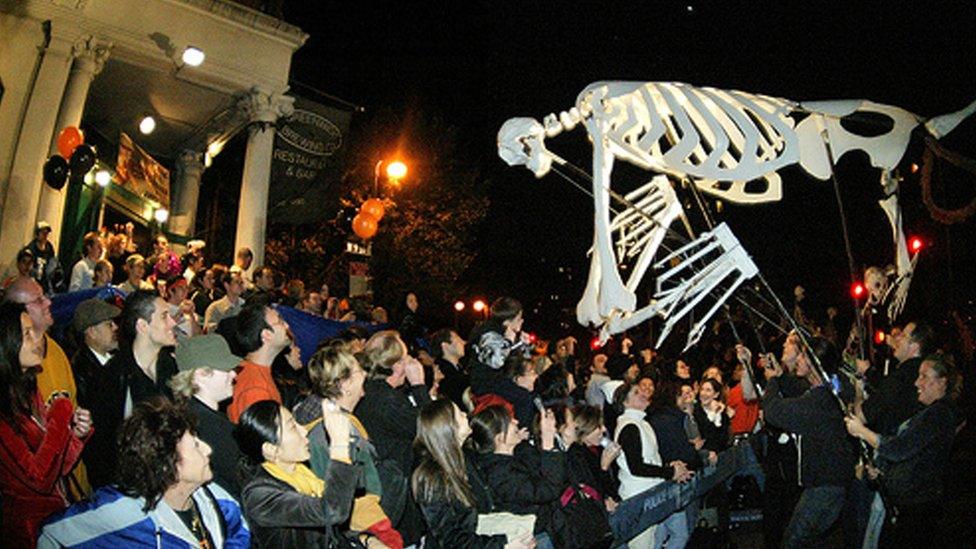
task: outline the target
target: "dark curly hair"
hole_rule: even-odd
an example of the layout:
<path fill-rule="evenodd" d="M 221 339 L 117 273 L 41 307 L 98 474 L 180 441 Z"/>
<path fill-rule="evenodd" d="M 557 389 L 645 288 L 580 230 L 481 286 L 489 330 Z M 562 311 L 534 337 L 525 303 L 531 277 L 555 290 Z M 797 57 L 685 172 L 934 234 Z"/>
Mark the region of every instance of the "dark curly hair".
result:
<path fill-rule="evenodd" d="M 131 416 L 123 423 L 118 436 L 118 468 L 117 479 L 120 490 L 128 496 L 145 498 L 144 512 L 156 506 L 166 490 L 177 482 L 177 465 L 179 461 L 177 446 L 186 431 L 195 434 L 195 419 L 184 406 L 174 404 L 163 397 L 155 397 L 136 405 Z"/>

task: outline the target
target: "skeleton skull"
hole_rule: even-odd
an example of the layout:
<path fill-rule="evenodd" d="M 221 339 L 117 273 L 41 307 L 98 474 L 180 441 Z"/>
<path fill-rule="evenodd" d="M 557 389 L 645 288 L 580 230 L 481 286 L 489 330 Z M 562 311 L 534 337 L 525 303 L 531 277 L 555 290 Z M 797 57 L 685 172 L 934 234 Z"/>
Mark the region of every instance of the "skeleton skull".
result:
<path fill-rule="evenodd" d="M 544 146 L 545 129 L 541 123 L 531 118 L 513 118 L 505 122 L 499 131 L 497 139 L 500 157 L 510 166 L 524 165 L 540 179 L 549 172 L 552 162 L 552 155 Z"/>
<path fill-rule="evenodd" d="M 865 285 L 869 293 L 869 303 L 876 305 L 882 302 L 888 290 L 889 283 L 889 279 L 886 273 L 879 267 L 874 266 L 867 268 L 864 275 Z"/>

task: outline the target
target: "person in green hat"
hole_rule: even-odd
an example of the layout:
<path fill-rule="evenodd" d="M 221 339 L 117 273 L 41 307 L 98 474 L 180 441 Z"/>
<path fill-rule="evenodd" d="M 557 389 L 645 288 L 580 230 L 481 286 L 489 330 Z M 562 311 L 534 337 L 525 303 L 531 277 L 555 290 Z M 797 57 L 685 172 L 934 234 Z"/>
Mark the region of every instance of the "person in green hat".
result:
<path fill-rule="evenodd" d="M 233 355 L 223 337 L 213 334 L 188 337 L 176 349 L 175 355 L 178 371 L 169 382 L 175 399 L 186 403 L 191 413 L 197 418 L 197 436 L 213 448 L 210 461 L 215 481 L 236 499 L 240 499 L 241 487 L 238 481 L 237 467 L 240 454 L 232 433 L 233 425 L 219 409 L 219 403 L 233 396 L 233 385 L 241 359 Z"/>

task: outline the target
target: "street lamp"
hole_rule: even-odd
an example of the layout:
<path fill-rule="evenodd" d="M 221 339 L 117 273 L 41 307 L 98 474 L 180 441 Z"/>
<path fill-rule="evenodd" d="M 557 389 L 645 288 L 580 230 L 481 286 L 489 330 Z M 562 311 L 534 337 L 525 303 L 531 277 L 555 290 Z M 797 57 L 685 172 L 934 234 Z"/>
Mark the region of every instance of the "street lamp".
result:
<path fill-rule="evenodd" d="M 386 172 L 386 177 L 390 180 L 397 183 L 407 175 L 408 168 L 402 161 L 396 160 L 391 162 L 387 163 Z M 374 171 L 374 196 L 380 197 L 379 188 L 380 168 L 386 161 L 381 159 L 375 164 Z"/>
<path fill-rule="evenodd" d="M 488 315 L 488 307 L 484 300 L 478 299 L 472 303 L 472 308 L 478 315 L 484 319 L 487 319 Z"/>

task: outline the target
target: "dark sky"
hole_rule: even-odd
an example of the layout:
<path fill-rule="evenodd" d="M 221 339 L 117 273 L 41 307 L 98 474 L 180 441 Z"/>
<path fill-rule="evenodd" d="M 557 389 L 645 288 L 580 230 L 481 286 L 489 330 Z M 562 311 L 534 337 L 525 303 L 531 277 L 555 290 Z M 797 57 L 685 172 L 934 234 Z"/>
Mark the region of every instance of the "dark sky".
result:
<path fill-rule="evenodd" d="M 957 109 L 976 99 L 976 12 L 966 2 L 824 2 L 793 9 L 793 2 L 661 2 L 289 2 L 285 16 L 312 36 L 294 58 L 292 77 L 367 108 L 360 118 L 386 108 L 412 110 L 416 116 L 441 116 L 465 130 L 463 150 L 491 182 L 492 207 L 480 236 L 479 259 L 464 277 L 474 290 L 493 296 L 507 290 L 531 301 L 558 289 L 564 306 L 573 306 L 582 289 L 592 224 L 591 200 L 554 175 L 537 181 L 523 168 L 508 168 L 495 154 L 495 136 L 502 122 L 513 116 L 541 117 L 571 107 L 579 91 L 595 80 L 677 81 L 755 92 L 798 100 L 864 98 L 903 107 L 926 117 Z M 727 206 L 719 219 L 727 220 L 770 279 L 783 290 L 800 281 L 826 300 L 847 289 L 847 269 L 833 189 L 797 170 L 785 170 L 783 203 L 748 208 Z M 949 277 L 972 279 L 973 222 L 947 230 L 931 221 L 918 202 L 918 183 L 908 178 L 905 187 L 906 227 L 933 242 L 932 267 L 919 267 L 918 291 L 935 288 Z M 877 200 L 877 172 L 866 168 L 866 158 L 849 154 L 838 165 L 859 264 L 886 261 L 888 235 Z M 583 131 L 548 141 L 551 148 L 589 172 L 588 150 L 581 146 Z M 964 155 L 976 156 L 976 124 L 969 120 L 948 143 Z M 558 267 L 572 268 L 573 281 L 558 274 Z M 971 176 L 961 198 L 973 197 Z M 921 147 L 916 142 L 908 154 L 920 159 Z"/>

